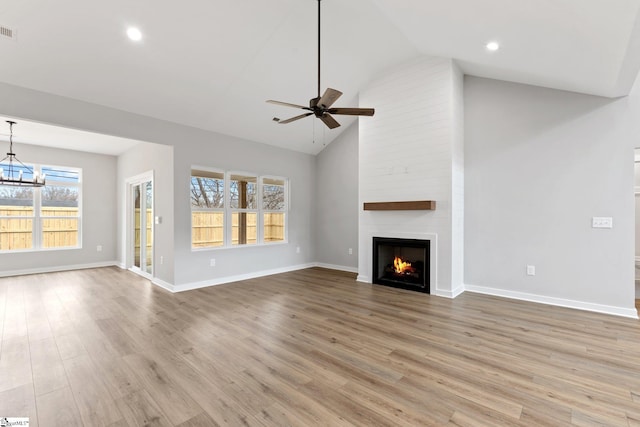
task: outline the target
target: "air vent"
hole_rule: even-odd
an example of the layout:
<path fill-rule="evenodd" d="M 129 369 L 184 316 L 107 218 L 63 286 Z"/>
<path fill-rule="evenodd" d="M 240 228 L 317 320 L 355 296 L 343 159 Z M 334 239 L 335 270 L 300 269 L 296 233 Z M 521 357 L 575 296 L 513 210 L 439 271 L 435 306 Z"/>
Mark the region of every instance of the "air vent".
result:
<path fill-rule="evenodd" d="M 15 40 L 16 35 L 16 31 L 15 30 L 5 26 L 0 25 L 0 36 L 2 39 L 6 39 Z"/>

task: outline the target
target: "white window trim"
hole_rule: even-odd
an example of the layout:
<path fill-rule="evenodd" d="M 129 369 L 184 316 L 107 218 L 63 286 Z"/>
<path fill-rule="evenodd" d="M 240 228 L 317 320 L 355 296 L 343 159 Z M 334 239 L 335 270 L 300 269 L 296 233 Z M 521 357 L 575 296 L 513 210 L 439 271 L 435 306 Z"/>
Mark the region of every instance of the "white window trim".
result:
<path fill-rule="evenodd" d="M 46 164 L 27 163 L 35 172 L 42 174 L 42 167 L 53 168 L 57 168 L 78 172 L 78 183 L 72 183 L 61 181 L 57 181 L 47 178 L 47 185 L 51 185 L 61 187 L 71 187 L 78 188 L 78 244 L 75 246 L 69 246 L 45 248 L 42 247 L 43 236 L 42 221 L 41 209 L 42 205 L 41 187 L 33 188 L 33 216 L 20 218 L 32 218 L 32 248 L 26 249 L 12 250 L 14 249 L 0 250 L 0 254 L 35 252 L 46 252 L 64 250 L 75 250 L 82 249 L 83 245 L 82 233 L 83 227 L 83 206 L 82 202 L 83 196 L 83 168 Z M 70 217 L 47 216 L 46 219 L 68 218 Z M 2 218 L 12 218 L 3 216 Z"/>
<path fill-rule="evenodd" d="M 189 184 L 189 194 L 191 194 L 191 181 L 194 176 L 193 172 L 194 170 L 199 171 L 217 173 L 222 174 L 224 179 L 223 188 L 223 208 L 194 208 L 191 204 L 191 197 L 189 201 L 191 210 L 190 219 L 190 245 L 192 251 L 204 251 L 224 248 L 227 243 L 226 207 L 229 205 L 229 200 L 227 192 L 227 185 L 226 181 L 227 179 L 225 171 L 217 168 L 206 167 L 204 166 L 192 165 L 190 169 Z M 193 212 L 223 212 L 223 243 L 221 246 L 201 247 L 193 247 Z"/>
<path fill-rule="evenodd" d="M 223 208 L 199 209 L 194 209 L 191 205 L 191 212 L 198 211 L 223 211 L 224 240 L 223 245 L 219 246 L 205 247 L 194 247 L 192 237 L 191 237 L 191 252 L 230 250 L 231 249 L 250 248 L 279 245 L 288 244 L 289 231 L 290 193 L 290 180 L 286 177 L 274 175 L 262 175 L 250 172 L 236 170 L 224 171 L 218 168 L 214 168 L 195 165 L 192 165 L 190 169 L 189 185 L 191 185 L 191 180 L 194 170 L 199 170 L 224 174 L 224 199 Z M 231 208 L 230 187 L 231 189 L 231 175 L 238 175 L 255 177 L 257 186 L 257 198 L 256 209 L 249 209 Z M 257 217 L 256 224 L 256 244 L 233 244 L 232 239 L 233 228 L 232 223 L 232 214 L 236 212 L 241 212 L 256 213 Z M 285 188 L 285 207 L 281 210 L 265 210 L 263 207 L 263 191 L 264 179 L 283 180 Z M 284 237 L 282 241 L 268 242 L 264 242 L 264 213 L 285 213 L 284 230 Z M 193 214 L 190 217 L 190 232 L 193 237 Z"/>
<path fill-rule="evenodd" d="M 259 200 L 261 210 L 260 219 L 260 229 L 261 233 L 264 233 L 264 227 L 263 225 L 265 213 L 284 213 L 284 237 L 282 241 L 270 242 L 261 242 L 265 245 L 270 245 L 288 243 L 289 226 L 288 225 L 289 221 L 290 191 L 290 183 L 288 178 L 280 176 L 270 175 L 264 175 L 260 177 L 259 188 L 260 197 Z M 280 180 L 284 181 L 285 193 L 285 207 L 281 210 L 268 210 L 263 208 L 264 201 L 262 197 L 264 182 L 265 179 Z"/>
<path fill-rule="evenodd" d="M 254 247 L 260 245 L 262 242 L 260 234 L 260 219 L 259 204 L 261 199 L 260 188 L 260 177 L 254 173 L 243 171 L 228 171 L 225 176 L 225 196 L 229 202 L 225 206 L 225 219 L 229 219 L 229 227 L 225 226 L 225 234 L 228 234 L 228 247 L 234 248 L 239 247 Z M 256 208 L 252 209 L 248 208 L 231 208 L 231 182 L 234 175 L 244 176 L 254 178 L 256 179 Z M 256 243 L 250 244 L 233 244 L 233 213 L 256 213 Z M 240 205 L 240 200 L 237 201 Z"/>
<path fill-rule="evenodd" d="M 47 185 L 53 185 L 61 187 L 71 187 L 78 188 L 78 245 L 76 246 L 61 247 L 55 248 L 41 248 L 38 250 L 47 251 L 65 249 L 82 249 L 82 242 L 83 228 L 82 226 L 83 206 L 82 202 L 83 198 L 83 173 L 82 168 L 54 165 L 37 165 L 40 174 L 42 171 L 42 167 L 58 168 L 78 172 L 78 183 L 70 183 L 62 181 L 57 181 L 47 180 Z M 38 235 L 39 244 L 41 244 L 42 238 L 44 231 L 40 228 Z M 42 201 L 41 197 L 37 197 L 38 211 L 39 213 Z M 42 220 L 42 216 L 38 215 L 38 218 L 40 222 L 39 226 L 41 226 Z M 51 216 L 46 218 L 64 218 L 62 217 Z"/>

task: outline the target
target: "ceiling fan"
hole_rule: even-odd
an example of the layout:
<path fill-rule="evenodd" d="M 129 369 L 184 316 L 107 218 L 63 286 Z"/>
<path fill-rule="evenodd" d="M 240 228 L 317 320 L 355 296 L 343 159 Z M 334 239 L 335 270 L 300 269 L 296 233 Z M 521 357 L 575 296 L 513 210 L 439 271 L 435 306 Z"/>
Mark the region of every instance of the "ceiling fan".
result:
<path fill-rule="evenodd" d="M 313 115 L 320 119 L 328 127 L 331 129 L 341 126 L 331 115 L 344 115 L 373 116 L 376 111 L 372 108 L 331 108 L 335 102 L 342 94 L 342 92 L 328 87 L 322 96 L 320 94 L 321 89 L 320 80 L 320 76 L 321 64 L 320 60 L 321 26 L 320 12 L 321 8 L 321 0 L 318 0 L 318 92 L 317 97 L 311 99 L 308 107 L 301 105 L 271 100 L 265 101 L 268 103 L 296 108 L 309 111 L 305 113 L 285 120 L 274 118 L 273 120 L 280 124 L 286 124 Z"/>

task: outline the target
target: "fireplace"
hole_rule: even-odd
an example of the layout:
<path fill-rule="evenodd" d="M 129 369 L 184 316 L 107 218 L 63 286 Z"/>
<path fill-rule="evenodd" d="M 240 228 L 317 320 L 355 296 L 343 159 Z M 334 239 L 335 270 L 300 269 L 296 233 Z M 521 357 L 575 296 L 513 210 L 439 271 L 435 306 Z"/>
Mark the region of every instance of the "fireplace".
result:
<path fill-rule="evenodd" d="M 378 237 L 373 237 L 373 269 L 372 280 L 374 284 L 378 284 L 423 292 L 430 293 L 430 240 Z"/>

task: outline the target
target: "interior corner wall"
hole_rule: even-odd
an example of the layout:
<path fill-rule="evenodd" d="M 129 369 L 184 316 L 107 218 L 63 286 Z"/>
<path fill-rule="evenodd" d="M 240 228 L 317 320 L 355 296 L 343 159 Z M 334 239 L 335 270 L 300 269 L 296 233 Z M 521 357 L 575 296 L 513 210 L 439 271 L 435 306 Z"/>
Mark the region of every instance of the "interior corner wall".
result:
<path fill-rule="evenodd" d="M 323 266 L 349 271 L 357 272 L 358 262 L 358 140 L 358 123 L 355 122 L 316 156 L 315 199 L 315 231 L 316 261 Z"/>
<path fill-rule="evenodd" d="M 126 200 L 127 194 L 126 183 L 127 179 L 152 170 L 154 174 L 154 190 L 153 215 L 161 218 L 160 224 L 153 224 L 153 240 L 154 244 L 153 259 L 153 276 L 169 284 L 174 284 L 174 245 L 173 238 L 174 234 L 173 147 L 158 144 L 140 143 L 118 157 L 117 177 L 118 223 L 118 259 L 121 266 L 126 266 L 126 254 L 127 234 L 125 228 L 127 223 Z"/>
<path fill-rule="evenodd" d="M 116 228 L 116 157 L 104 155 L 25 144 L 14 144 L 14 149 L 23 162 L 55 166 L 82 168 L 81 223 L 81 248 L 7 253 L 1 254 L 0 275 L 7 275 L 43 271 L 54 271 L 63 269 L 89 266 L 110 265 L 115 263 L 117 251 Z M 101 246 L 103 251 L 97 252 L 97 246 Z"/>
<path fill-rule="evenodd" d="M 444 296 L 455 296 L 452 279 L 461 280 L 461 275 L 452 276 L 453 260 L 452 217 L 454 208 L 461 209 L 459 204 L 454 207 L 453 194 L 453 168 L 454 156 L 460 153 L 461 136 L 455 133 L 461 131 L 460 125 L 456 131 L 454 113 L 460 109 L 460 101 L 455 102 L 455 96 L 461 97 L 461 75 L 450 58 L 421 57 L 390 70 L 371 83 L 360 95 L 360 105 L 376 107 L 376 113 L 372 120 L 359 120 L 359 247 L 358 280 L 368 282 L 372 281 L 372 236 L 392 237 L 414 233 L 435 235 L 437 279 L 431 285 L 431 293 Z M 409 201 L 414 200 L 436 200 L 436 211 L 364 211 L 362 207 L 364 202 Z"/>
<path fill-rule="evenodd" d="M 640 299 L 640 274 L 640 161 L 638 161 L 638 156 L 640 156 L 640 148 L 636 145 L 635 152 L 635 156 L 636 160 L 634 164 L 635 186 L 635 260 L 635 279 L 636 277 L 635 295 L 636 299 Z M 640 141 L 638 143 L 640 146 Z"/>
<path fill-rule="evenodd" d="M 464 75 L 456 63 L 451 62 L 452 72 L 451 109 L 452 130 L 451 191 L 451 237 L 452 241 L 451 248 L 452 252 L 451 256 L 452 262 L 451 283 L 452 297 L 464 292 L 464 217 L 465 213 L 464 200 L 465 185 L 464 178 Z"/>
<path fill-rule="evenodd" d="M 465 287 L 471 290 L 601 311 L 634 314 L 634 191 L 633 147 L 638 144 L 637 118 L 640 114 L 640 95 L 637 85 L 628 98 L 610 99 L 467 76 L 464 89 L 465 127 Z M 613 217 L 613 229 L 592 229 L 592 217 Z M 535 266 L 535 276 L 527 276 L 527 265 Z"/>

